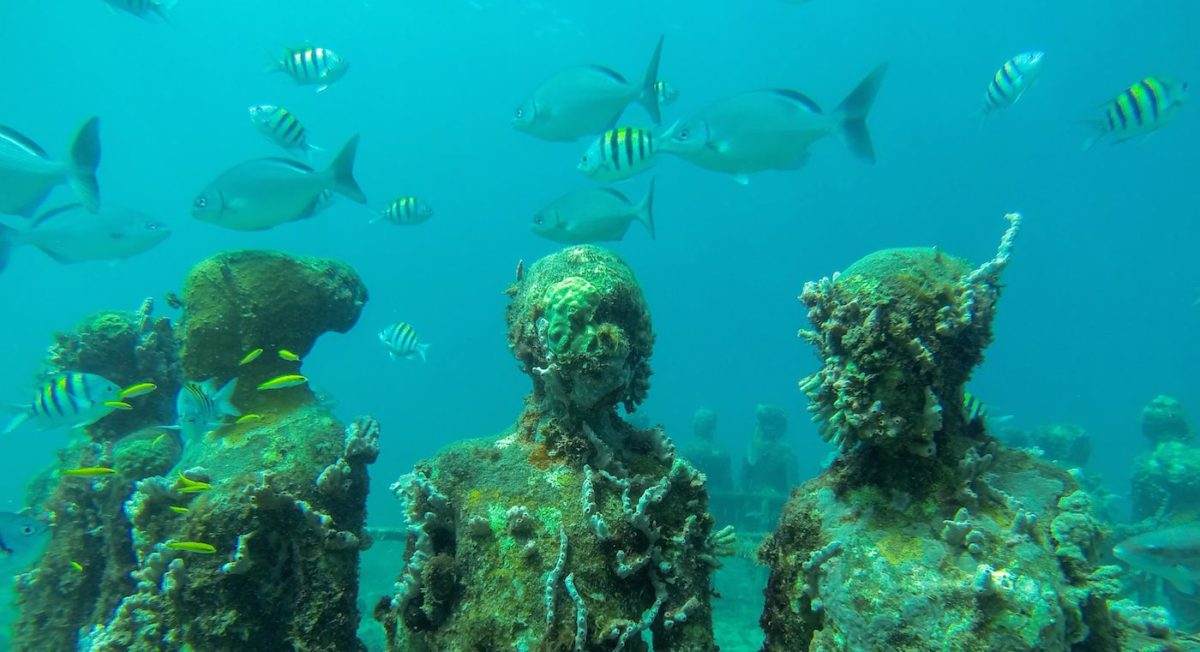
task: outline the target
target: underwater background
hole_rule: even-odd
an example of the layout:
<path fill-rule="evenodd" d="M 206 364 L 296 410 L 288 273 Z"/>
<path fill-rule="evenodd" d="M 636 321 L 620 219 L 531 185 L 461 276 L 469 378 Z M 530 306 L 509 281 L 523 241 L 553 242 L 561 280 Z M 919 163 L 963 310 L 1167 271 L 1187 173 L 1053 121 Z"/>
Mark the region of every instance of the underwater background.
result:
<path fill-rule="evenodd" d="M 0 397 L 9 404 L 26 401 L 52 335 L 105 308 L 135 309 L 143 298 L 175 291 L 189 267 L 216 252 L 254 248 L 340 259 L 356 268 L 371 294 L 355 330 L 323 338 L 304 371 L 343 420 L 370 413 L 383 424 L 383 453 L 371 472 L 370 526 L 396 527 L 402 509 L 386 488 L 418 460 L 459 439 L 493 435 L 509 425 L 529 387 L 504 341 L 504 291 L 518 264 L 560 249 L 529 231 L 532 214 L 562 192 L 593 185 L 574 168 L 586 143 L 546 143 L 511 129 L 512 111 L 536 84 L 567 64 L 596 62 L 638 75 L 660 34 L 666 35 L 660 74 L 682 93 L 664 112 L 666 125 L 732 93 L 760 87 L 795 87 L 830 109 L 876 64 L 891 67 L 869 120 L 879 161 L 872 167 L 856 161 L 835 138 L 819 142 L 804 170 L 755 174 L 748 186 L 669 157 L 656 165 L 655 240 L 636 225 L 614 248 L 635 270 L 652 312 L 657 339 L 650 396 L 636 415 L 688 444 L 693 410 L 704 405 L 721 415 L 716 437 L 738 459 L 748 444 L 758 402 L 784 406 L 803 478 L 816 474 L 831 449 L 817 436 L 795 382 L 819 363 L 795 332 L 806 325 L 800 287 L 882 247 L 933 244 L 977 262 L 991 256 L 1007 210 L 1026 218 L 986 359 L 968 387 L 997 414 L 1025 427 L 1058 421 L 1080 425 L 1094 440 L 1090 469 L 1119 497 L 1128 494 L 1131 460 L 1147 446 L 1138 433 L 1141 408 L 1157 394 L 1175 395 L 1192 415 L 1200 414 L 1200 267 L 1195 263 L 1200 244 L 1200 138 L 1190 105 L 1159 132 L 1133 142 L 1082 151 L 1096 107 L 1144 75 L 1200 79 L 1200 5 L 1178 2 L 983 3 L 747 0 L 740 2 L 532 2 L 489 0 L 430 2 L 179 2 L 166 24 L 142 21 L 95 1 L 0 3 L 0 36 L 8 52 L 1 123 L 18 128 L 59 158 L 78 123 L 99 115 L 104 153 L 99 177 L 105 200 L 134 207 L 169 225 L 173 233 L 162 246 L 119 264 L 60 265 L 32 248 L 19 248 L 0 277 Z M 435 218 L 417 227 L 371 224 L 372 211 L 340 199 L 319 216 L 256 234 L 223 230 L 189 217 L 191 200 L 215 174 L 238 161 L 278 153 L 246 120 L 247 105 L 283 103 L 306 121 L 318 168 L 351 134 L 362 134 L 356 175 L 376 211 L 396 195 L 417 194 L 434 205 Z M 346 77 L 321 95 L 262 69 L 279 48 L 309 42 L 334 48 L 351 62 Z M 19 509 L 25 485 L 70 435 L 20 430 L 1 443 L 0 504 Z M 761 585 L 719 575 L 715 616 L 721 649 L 753 649 Z M 984 119 L 979 114 L 987 82 L 1005 59 L 1030 48 L 1048 53 L 1043 76 L 1018 105 Z M 375 334 L 397 320 L 410 322 L 431 346 L 428 361 L 389 361 Z M 371 573 L 382 542 L 364 555 L 363 604 L 391 589 L 393 566 Z M 651 173 L 618 184 L 635 201 L 645 194 Z M 630 107 L 621 124 L 651 124 L 641 107 Z M 730 575 L 745 578 L 750 564 L 735 560 Z M 64 186 L 44 206 L 72 201 Z"/>

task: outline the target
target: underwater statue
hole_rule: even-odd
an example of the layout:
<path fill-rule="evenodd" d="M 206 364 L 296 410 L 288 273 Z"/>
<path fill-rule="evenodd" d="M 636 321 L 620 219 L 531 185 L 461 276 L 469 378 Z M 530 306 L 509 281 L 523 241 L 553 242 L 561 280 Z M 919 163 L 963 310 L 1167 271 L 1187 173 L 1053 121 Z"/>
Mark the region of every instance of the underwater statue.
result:
<path fill-rule="evenodd" d="M 788 424 L 786 411 L 779 406 L 760 404 L 755 408 L 756 424 L 748 453 L 742 464 L 741 480 L 743 492 L 762 493 L 766 492 L 786 495 L 799 480 L 796 455 L 791 445 L 784 440 Z"/>
<path fill-rule="evenodd" d="M 731 463 L 729 452 L 715 442 L 715 438 L 718 416 L 716 412 L 707 408 L 699 408 L 693 415 L 693 427 L 694 443 L 683 451 L 683 456 L 705 475 L 707 488 L 710 494 L 729 492 L 733 490 Z"/>
<path fill-rule="evenodd" d="M 301 378 L 302 357 L 324 331 L 346 331 L 355 323 L 368 295 L 355 271 L 337 262 L 250 251 L 218 255 L 196 265 L 185 282 L 182 320 L 173 327 L 163 319 L 131 330 L 135 351 L 149 351 L 126 359 L 107 354 L 92 325 L 59 339 L 51 360 L 85 372 L 104 372 L 115 378 L 152 379 L 157 388 L 142 387 L 151 403 L 146 417 L 126 422 L 141 412 L 135 398 L 129 411 L 99 420 L 59 454 L 61 465 L 39 477 L 30 495 L 52 515 L 52 538 L 38 566 L 18 578 L 20 616 L 15 627 L 15 650 L 228 650 L 269 649 L 359 650 L 357 597 L 359 551 L 370 543 L 363 530 L 368 479 L 366 468 L 378 455 L 379 426 L 368 417 L 347 425 L 338 422 L 301 381 L 277 382 L 281 377 Z M 212 381 L 222 387 L 239 379 L 232 400 L 242 417 L 217 423 L 211 432 L 186 436 L 167 427 L 174 422 L 175 391 L 188 382 Z M 129 331 L 111 317 L 112 332 Z"/>
<path fill-rule="evenodd" d="M 461 442 L 419 465 L 392 488 L 405 503 L 409 521 L 407 544 L 394 595 L 378 602 L 376 616 L 386 628 L 390 650 L 647 650 L 647 637 L 658 650 L 713 650 L 710 574 L 734 543 L 731 530 L 713 531 L 702 475 L 679 456 L 661 429 L 636 429 L 618 416 L 617 405 L 632 413 L 647 396 L 654 339 L 649 312 L 632 272 L 616 255 L 595 246 L 574 246 L 539 260 L 509 289 L 508 344 L 534 386 L 516 423 L 499 437 Z"/>
<path fill-rule="evenodd" d="M 1121 568 L 1099 561 L 1107 553 L 1106 528 L 1095 516 L 1091 497 L 1065 469 L 1029 454 L 1004 448 L 987 432 L 983 419 L 964 408 L 964 386 L 990 341 L 1001 281 L 1021 218 L 1009 214 L 1009 225 L 995 257 L 976 268 L 935 248 L 891 249 L 868 255 L 837 275 L 806 285 L 802 296 L 814 329 L 801 333 L 820 353 L 822 368 L 801 382 L 823 436 L 840 450 L 828 470 L 793 491 L 775 530 L 760 549 L 760 559 L 771 568 L 762 623 L 766 650 L 992 650 L 1143 649 L 1171 632 L 1137 623 L 1136 611 L 1110 609 L 1108 600 L 1119 592 Z"/>

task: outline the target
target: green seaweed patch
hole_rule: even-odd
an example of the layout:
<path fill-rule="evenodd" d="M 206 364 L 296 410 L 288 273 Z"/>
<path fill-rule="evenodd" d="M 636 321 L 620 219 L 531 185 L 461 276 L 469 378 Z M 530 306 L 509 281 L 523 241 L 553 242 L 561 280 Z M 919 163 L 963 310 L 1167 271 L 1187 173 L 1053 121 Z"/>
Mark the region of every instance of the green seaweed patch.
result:
<path fill-rule="evenodd" d="M 923 557 L 924 546 L 921 538 L 897 531 L 887 533 L 875 543 L 876 549 L 887 562 L 893 566 L 899 566 L 912 563 Z"/>
<path fill-rule="evenodd" d="M 542 524 L 546 531 L 550 533 L 557 533 L 562 524 L 562 515 L 561 511 L 552 507 L 544 506 L 538 508 L 536 513 L 538 519 Z"/>

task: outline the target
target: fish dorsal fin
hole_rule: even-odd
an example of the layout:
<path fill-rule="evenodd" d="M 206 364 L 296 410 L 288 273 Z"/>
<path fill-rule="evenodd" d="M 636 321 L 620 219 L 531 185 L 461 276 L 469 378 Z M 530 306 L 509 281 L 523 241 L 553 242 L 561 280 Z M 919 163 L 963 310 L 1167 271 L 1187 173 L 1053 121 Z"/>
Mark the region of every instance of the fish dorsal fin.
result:
<path fill-rule="evenodd" d="M 52 218 L 83 207 L 78 203 L 72 203 L 63 206 L 48 210 L 35 218 L 32 225 L 35 227 L 40 225 Z"/>
<path fill-rule="evenodd" d="M 623 202 L 627 204 L 631 203 L 627 196 L 614 188 L 604 187 L 606 188 L 600 188 L 601 191 L 609 194 L 617 198 Z"/>
<path fill-rule="evenodd" d="M 605 66 L 596 64 L 592 64 L 587 67 L 603 74 L 622 84 L 627 84 L 629 83 L 625 77 L 618 72 Z"/>
<path fill-rule="evenodd" d="M 311 173 L 316 171 L 310 166 L 302 162 L 280 157 L 268 157 L 260 160 L 280 164 L 302 172 Z"/>
<path fill-rule="evenodd" d="M 771 89 L 771 92 L 803 106 L 807 110 L 816 114 L 823 114 L 820 106 L 812 99 L 800 92 L 788 89 Z"/>
<path fill-rule="evenodd" d="M 0 125 L 0 136 L 12 142 L 28 152 L 41 158 L 48 159 L 48 155 L 38 144 L 14 129 Z"/>

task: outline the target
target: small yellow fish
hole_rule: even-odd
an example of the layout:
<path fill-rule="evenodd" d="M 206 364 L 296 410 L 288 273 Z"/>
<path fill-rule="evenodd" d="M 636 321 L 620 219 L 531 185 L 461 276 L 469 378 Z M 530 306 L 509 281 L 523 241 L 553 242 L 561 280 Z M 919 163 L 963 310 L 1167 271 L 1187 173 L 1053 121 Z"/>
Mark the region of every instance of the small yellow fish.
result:
<path fill-rule="evenodd" d="M 188 508 L 180 506 L 170 506 L 169 509 L 173 512 L 177 514 L 186 514 L 190 511 Z"/>
<path fill-rule="evenodd" d="M 78 572 L 83 572 L 84 568 L 79 562 L 75 561 L 70 561 L 69 563 L 74 570 Z"/>
<path fill-rule="evenodd" d="M 105 402 L 104 405 L 111 408 L 119 410 L 128 411 L 133 409 L 133 405 L 122 401 L 114 400 Z"/>
<path fill-rule="evenodd" d="M 263 348 L 256 348 L 248 353 L 243 357 L 239 363 L 240 366 L 249 364 L 258 358 L 263 352 Z"/>
<path fill-rule="evenodd" d="M 174 550 L 199 553 L 204 554 L 212 554 L 216 552 L 216 548 L 210 544 L 196 541 L 170 541 L 165 544 L 166 548 Z"/>
<path fill-rule="evenodd" d="M 197 493 L 210 490 L 212 488 L 211 484 L 187 478 L 183 473 L 179 473 L 178 479 L 175 490 L 179 493 Z"/>
<path fill-rule="evenodd" d="M 261 414 L 249 413 L 251 414 L 246 414 L 237 419 L 235 423 L 237 425 L 259 421 L 263 418 Z"/>
<path fill-rule="evenodd" d="M 307 383 L 307 377 L 296 374 L 282 375 L 267 381 L 259 385 L 257 389 L 261 391 L 275 390 L 293 387 Z"/>
<path fill-rule="evenodd" d="M 286 349 L 282 349 L 278 351 L 279 358 L 288 361 L 294 362 L 298 362 L 301 360 L 300 356 Z"/>
<path fill-rule="evenodd" d="M 108 467 L 92 466 L 94 467 L 81 467 L 62 471 L 62 475 L 76 477 L 94 477 L 114 474 L 117 472 L 113 469 Z"/>
<path fill-rule="evenodd" d="M 155 391 L 158 387 L 154 384 L 149 382 L 144 382 L 133 385 L 122 390 L 119 395 L 121 399 L 133 398 L 145 395 Z"/>
<path fill-rule="evenodd" d="M 152 442 L 152 446 L 158 446 L 165 438 L 167 434 L 164 433 L 157 436 Z"/>

